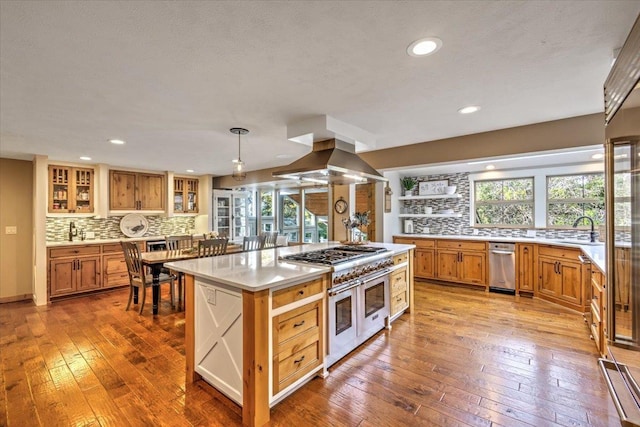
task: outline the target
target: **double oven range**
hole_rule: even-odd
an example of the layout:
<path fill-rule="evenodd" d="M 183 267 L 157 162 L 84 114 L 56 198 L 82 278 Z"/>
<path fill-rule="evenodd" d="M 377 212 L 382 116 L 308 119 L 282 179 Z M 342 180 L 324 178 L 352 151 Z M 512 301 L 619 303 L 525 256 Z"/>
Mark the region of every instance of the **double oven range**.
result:
<path fill-rule="evenodd" d="M 347 245 L 280 257 L 284 261 L 328 265 L 332 266 L 331 286 L 328 290 L 328 344 L 327 367 L 332 365 L 386 326 L 390 312 L 390 296 L 389 277 L 393 261 L 391 252 L 381 247 L 358 245 Z"/>

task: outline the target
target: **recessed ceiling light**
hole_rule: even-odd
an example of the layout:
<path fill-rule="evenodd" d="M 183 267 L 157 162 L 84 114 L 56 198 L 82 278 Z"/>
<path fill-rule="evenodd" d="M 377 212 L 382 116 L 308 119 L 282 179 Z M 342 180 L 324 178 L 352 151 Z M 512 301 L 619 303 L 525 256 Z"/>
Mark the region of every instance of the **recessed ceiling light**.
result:
<path fill-rule="evenodd" d="M 407 48 L 407 53 L 411 56 L 416 57 L 420 57 L 432 54 L 436 52 L 441 48 L 442 44 L 442 40 L 438 38 L 434 37 L 429 37 L 427 38 L 419 39 L 410 44 Z"/>
<path fill-rule="evenodd" d="M 109 142 L 113 144 L 120 145 L 126 144 L 124 140 L 114 139 L 110 139 Z"/>
<path fill-rule="evenodd" d="M 458 110 L 459 113 L 462 114 L 468 114 L 476 112 L 481 109 L 480 108 L 479 106 L 467 106 Z"/>
<path fill-rule="evenodd" d="M 604 154 L 602 153 L 596 153 L 592 155 L 591 158 L 597 160 L 602 159 L 604 158 Z"/>
<path fill-rule="evenodd" d="M 486 166 L 485 165 L 485 169 L 490 170 L 494 170 L 495 168 L 495 166 L 491 164 L 490 164 Z"/>
<path fill-rule="evenodd" d="M 186 172 L 189 173 L 193 173 L 196 172 L 192 169 L 187 169 Z"/>
<path fill-rule="evenodd" d="M 86 156 L 82 156 L 81 155 L 80 160 L 84 160 L 87 161 L 91 160 L 91 157 Z"/>

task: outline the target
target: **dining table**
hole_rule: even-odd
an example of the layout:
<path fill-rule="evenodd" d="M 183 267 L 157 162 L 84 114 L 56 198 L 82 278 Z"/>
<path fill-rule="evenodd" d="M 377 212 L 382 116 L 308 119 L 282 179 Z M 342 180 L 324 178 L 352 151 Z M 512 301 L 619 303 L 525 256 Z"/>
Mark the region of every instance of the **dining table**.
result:
<path fill-rule="evenodd" d="M 159 279 L 164 263 L 190 259 L 198 257 L 198 248 L 188 248 L 177 250 L 159 250 L 155 251 L 141 252 L 141 264 L 150 268 L 152 276 L 152 289 L 153 315 L 157 315 L 159 306 L 160 294 L 160 284 Z M 236 244 L 228 244 L 226 254 L 236 253 L 242 251 L 242 245 Z M 134 288 L 133 303 L 138 304 L 138 288 Z"/>

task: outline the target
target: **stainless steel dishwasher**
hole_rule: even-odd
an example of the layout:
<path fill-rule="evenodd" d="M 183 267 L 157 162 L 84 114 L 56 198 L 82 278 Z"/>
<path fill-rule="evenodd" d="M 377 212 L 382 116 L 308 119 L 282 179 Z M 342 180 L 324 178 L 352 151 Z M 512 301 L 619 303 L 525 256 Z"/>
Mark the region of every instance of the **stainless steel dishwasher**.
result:
<path fill-rule="evenodd" d="M 507 293 L 515 293 L 515 244 L 509 243 L 489 242 L 489 284 L 490 290 Z"/>

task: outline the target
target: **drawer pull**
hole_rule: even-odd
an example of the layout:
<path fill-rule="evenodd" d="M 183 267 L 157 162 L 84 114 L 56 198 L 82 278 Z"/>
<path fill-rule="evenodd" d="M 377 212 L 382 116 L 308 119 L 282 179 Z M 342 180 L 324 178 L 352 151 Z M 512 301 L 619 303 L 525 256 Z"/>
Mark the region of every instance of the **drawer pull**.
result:
<path fill-rule="evenodd" d="M 74 250 L 73 253 L 77 253 L 75 254 L 79 253 L 79 250 Z"/>
<path fill-rule="evenodd" d="M 295 328 L 305 325 L 303 324 L 305 324 L 305 320 L 300 321 L 302 322 L 296 323 L 292 326 Z"/>
<path fill-rule="evenodd" d="M 294 364 L 298 364 L 302 362 L 302 360 L 303 362 L 305 358 L 304 354 L 300 359 L 294 360 Z"/>
<path fill-rule="evenodd" d="M 398 302 L 402 301 L 402 297 L 397 297 L 396 300 Z"/>
<path fill-rule="evenodd" d="M 300 290 L 298 293 L 298 295 L 304 295 L 304 290 Z"/>

